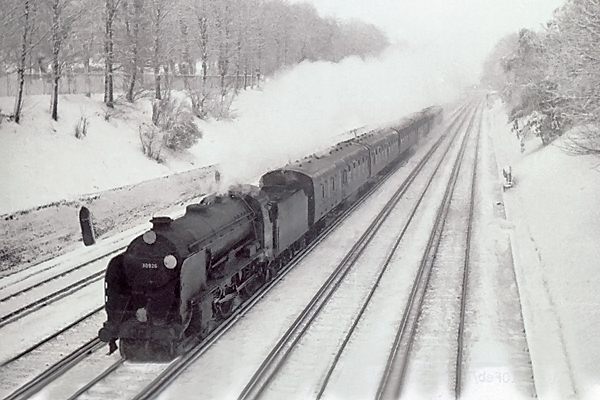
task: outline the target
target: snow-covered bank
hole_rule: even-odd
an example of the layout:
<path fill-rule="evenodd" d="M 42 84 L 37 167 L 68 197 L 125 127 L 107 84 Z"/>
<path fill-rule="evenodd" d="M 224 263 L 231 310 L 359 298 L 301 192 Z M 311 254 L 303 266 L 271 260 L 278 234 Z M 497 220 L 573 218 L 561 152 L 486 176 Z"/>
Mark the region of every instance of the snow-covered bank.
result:
<path fill-rule="evenodd" d="M 600 169 L 600 159 L 595 156 L 572 156 L 564 153 L 554 144 L 542 149 L 536 139 L 527 143 L 525 153 L 521 154 L 519 144 L 506 123 L 506 113 L 498 104 L 492 111 L 489 128 L 494 139 L 499 167 L 511 164 L 516 186 L 505 193 L 505 198 L 508 220 L 516 225 L 511 236 L 524 310 L 525 325 L 533 363 L 536 384 L 540 398 L 560 399 L 571 398 L 596 399 L 600 394 L 600 374 L 597 367 L 600 363 L 600 314 L 598 297 L 600 254 L 598 239 L 600 235 Z"/>
<path fill-rule="evenodd" d="M 78 216 L 80 207 L 85 206 L 90 210 L 96 233 L 96 237 L 104 239 L 113 236 L 130 228 L 146 224 L 153 215 L 175 212 L 180 215 L 185 209 L 185 204 L 197 199 L 203 194 L 218 190 L 218 184 L 214 180 L 213 168 L 202 168 L 150 180 L 139 183 L 80 197 L 71 201 L 61 201 L 22 212 L 17 212 L 0 219 L 0 235 L 4 238 L 0 250 L 0 277 L 10 274 L 82 246 Z"/>
<path fill-rule="evenodd" d="M 175 173 L 219 163 L 224 183 L 251 183 L 268 170 L 327 147 L 343 139 L 342 133 L 366 125 L 377 125 L 395 120 L 432 104 L 443 104 L 457 97 L 459 90 L 451 84 L 446 71 L 439 70 L 422 54 L 397 47 L 392 47 L 379 58 L 348 58 L 336 64 L 320 62 L 314 63 L 305 62 L 261 84 L 260 90 L 242 91 L 232 105 L 233 121 L 196 121 L 205 136 L 185 154 L 165 154 L 166 162 L 159 164 L 145 157 L 141 152 L 138 128 L 141 122 L 151 122 L 151 94 L 130 104 L 120 97 L 114 110 L 109 110 L 102 104 L 102 96 L 66 95 L 59 98 L 59 119 L 56 123 L 49 116 L 49 96 L 27 96 L 24 103 L 22 124 L 0 121 L 0 185 L 0 215 L 127 185 Z M 81 139 L 74 138 L 75 127 L 81 118 L 88 118 L 88 135 Z M 0 108 L 6 115 L 14 106 L 14 98 L 0 98 Z"/>

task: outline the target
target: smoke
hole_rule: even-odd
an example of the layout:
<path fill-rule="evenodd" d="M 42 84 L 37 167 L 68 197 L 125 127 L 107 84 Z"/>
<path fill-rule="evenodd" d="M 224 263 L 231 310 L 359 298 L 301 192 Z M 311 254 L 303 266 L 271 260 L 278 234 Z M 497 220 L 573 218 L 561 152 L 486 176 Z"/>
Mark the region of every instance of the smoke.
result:
<path fill-rule="evenodd" d="M 379 57 L 372 57 L 364 60 L 356 57 L 348 58 L 336 64 L 325 62 L 305 62 L 272 78 L 263 84 L 260 90 L 246 91 L 237 98 L 233 106 L 237 119 L 231 122 L 212 122 L 202 125 L 206 137 L 192 150 L 202 159 L 214 159 L 219 161 L 223 187 L 239 183 L 255 183 L 263 173 L 328 147 L 350 136 L 351 129 L 367 126 L 373 127 L 394 121 L 410 113 L 434 104 L 443 104 L 456 97 L 463 83 L 431 55 L 398 45 L 391 47 Z"/>

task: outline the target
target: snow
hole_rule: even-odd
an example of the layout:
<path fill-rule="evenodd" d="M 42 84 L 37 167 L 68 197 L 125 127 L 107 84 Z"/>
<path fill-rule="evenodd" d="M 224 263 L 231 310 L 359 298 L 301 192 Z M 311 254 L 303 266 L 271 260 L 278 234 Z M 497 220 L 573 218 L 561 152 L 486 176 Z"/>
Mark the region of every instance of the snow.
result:
<path fill-rule="evenodd" d="M 0 212 L 5 220 L 15 212 L 65 200 L 76 200 L 86 195 L 215 164 L 223 171 L 224 186 L 238 181 L 253 182 L 266 170 L 311 153 L 343 138 L 342 133 L 352 128 L 389 121 L 433 103 L 446 103 L 459 93 L 439 71 L 423 62 L 406 69 L 397 67 L 408 56 L 391 50 L 379 59 L 366 60 L 350 59 L 337 66 L 323 63 L 303 64 L 265 83 L 261 90 L 244 92 L 234 104 L 237 120 L 198 122 L 206 135 L 198 145 L 183 155 L 169 154 L 165 164 L 156 164 L 140 153 L 137 125 L 150 119 L 150 103 L 147 99 L 130 106 L 120 100 L 116 113 L 107 121 L 100 97 L 64 96 L 60 98 L 58 123 L 50 120 L 48 113 L 49 97 L 27 96 L 21 126 L 4 120 L 0 124 Z M 518 141 L 512 136 L 503 108 L 497 103 L 490 111 L 483 128 L 493 139 L 498 166 L 511 165 L 516 185 L 503 194 L 507 219 L 500 227 L 509 231 L 518 284 L 538 395 L 541 399 L 594 398 L 600 397 L 600 377 L 596 369 L 600 362 L 600 314 L 597 289 L 600 285 L 600 250 L 596 242 L 600 234 L 600 175 L 598 158 L 593 156 L 569 156 L 553 145 L 543 148 L 534 140 L 526 144 L 526 152 L 521 155 Z M 41 334 L 32 320 L 25 319 L 20 326 L 3 330 L 4 345 L 24 346 L 20 332 L 26 329 Z M 96 286 L 76 299 L 78 316 L 101 302 L 102 295 Z M 81 140 L 74 138 L 74 126 L 82 115 L 90 119 L 89 134 Z M 67 322 L 65 316 L 49 315 L 43 331 L 48 331 Z M 486 370 L 492 380 L 510 373 L 499 367 Z M 481 385 L 477 388 L 493 397 L 501 385 Z M 0 99 L 1 110 L 12 109 L 12 98 Z M 261 358 L 249 347 L 244 347 L 244 357 Z M 234 386 L 244 385 L 239 373 L 229 379 Z M 280 329 L 285 329 L 286 315 L 279 315 Z M 496 184 L 501 185 L 501 171 L 499 166 Z M 502 347 L 484 350 L 502 352 Z M 36 229 L 33 221 L 29 233 Z"/>
<path fill-rule="evenodd" d="M 114 112 L 110 112 L 102 105 L 101 96 L 65 95 L 59 99 L 59 121 L 49 119 L 48 108 L 50 101 L 48 96 L 30 96 L 25 99 L 23 120 L 20 125 L 4 121 L 0 125 L 0 135 L 3 145 L 0 149 L 0 179 L 3 189 L 0 193 L 0 215 L 14 212 L 65 199 L 75 199 L 84 194 L 94 193 L 158 177 L 219 163 L 224 183 L 252 182 L 269 169 L 276 167 L 342 140 L 341 134 L 355 128 L 388 122 L 435 103 L 441 104 L 457 96 L 458 88 L 447 82 L 452 81 L 418 52 L 406 52 L 394 46 L 377 58 L 348 58 L 337 64 L 322 62 L 312 63 L 306 62 L 262 84 L 261 90 L 243 91 L 233 104 L 234 121 L 197 121 L 206 137 L 184 155 L 166 154 L 167 161 L 160 165 L 141 154 L 138 132 L 139 123 L 151 121 L 151 99 L 146 98 L 131 105 L 121 98 Z M 80 140 L 74 137 L 75 127 L 82 117 L 89 120 L 88 135 Z M 12 110 L 14 98 L 0 98 L 0 110 Z M 108 121 L 104 120 L 107 113 L 112 114 Z"/>
<path fill-rule="evenodd" d="M 515 226 L 511 238 L 524 310 L 525 326 L 527 330 L 539 398 L 576 398 L 595 399 L 600 392 L 598 369 L 600 362 L 600 345 L 597 333 L 600 328 L 600 312 L 598 308 L 597 288 L 600 283 L 597 267 L 600 263 L 600 251 L 596 241 L 600 236 L 600 190 L 599 158 L 592 156 L 570 156 L 560 150 L 560 140 L 555 144 L 542 149 L 536 139 L 527 143 L 525 153 L 521 155 L 517 139 L 511 135 L 504 115 L 498 107 L 490 127 L 495 133 L 498 165 L 512 165 L 515 187 L 505 193 L 507 217 Z"/>

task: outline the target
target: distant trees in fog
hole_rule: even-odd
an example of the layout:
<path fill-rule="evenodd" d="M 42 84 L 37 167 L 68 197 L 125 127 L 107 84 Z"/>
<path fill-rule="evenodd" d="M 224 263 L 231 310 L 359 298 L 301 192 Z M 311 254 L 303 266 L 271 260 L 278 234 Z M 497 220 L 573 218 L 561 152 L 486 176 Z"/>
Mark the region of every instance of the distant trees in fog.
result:
<path fill-rule="evenodd" d="M 280 69 L 307 60 L 322 60 L 336 62 L 349 55 L 365 56 L 379 52 L 389 44 L 383 33 L 373 26 L 359 22 L 343 22 L 319 17 L 313 6 L 306 4 L 290 4 L 283 0 L 19 0 L 0 0 L 0 22 L 4 28 L 0 39 L 0 74 L 16 74 L 18 87 L 13 118 L 19 121 L 25 75 L 37 74 L 51 80 L 55 88 L 52 98 L 52 117 L 56 119 L 60 78 L 67 73 L 104 74 L 104 101 L 108 107 L 114 107 L 115 73 L 123 76 L 119 89 L 130 102 L 150 92 L 158 102 L 170 88 L 170 78 L 177 76 L 192 100 L 195 114 L 202 118 L 215 114 L 219 116 L 235 92 Z M 149 85 L 149 75 L 153 83 Z"/>
<path fill-rule="evenodd" d="M 509 120 L 541 137 L 545 145 L 575 125 L 579 128 L 570 138 L 575 150 L 580 153 L 600 153 L 600 0 L 568 0 L 565 6 L 555 11 L 554 17 L 540 32 L 524 29 L 517 34 L 506 37 L 499 42 L 486 62 L 484 80 L 492 88 L 498 91 L 502 99 L 509 108 Z"/>

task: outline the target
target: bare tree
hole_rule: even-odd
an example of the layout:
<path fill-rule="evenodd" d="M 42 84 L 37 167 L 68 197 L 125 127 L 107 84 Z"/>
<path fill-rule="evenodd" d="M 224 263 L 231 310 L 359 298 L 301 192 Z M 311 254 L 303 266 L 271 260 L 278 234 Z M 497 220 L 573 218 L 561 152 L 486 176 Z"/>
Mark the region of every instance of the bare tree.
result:
<path fill-rule="evenodd" d="M 203 87 L 206 86 L 206 82 L 208 73 L 209 53 L 209 18 L 206 0 L 195 0 L 193 7 L 196 21 L 197 35 L 195 35 L 200 52 L 201 65 L 202 71 L 202 77 Z"/>
<path fill-rule="evenodd" d="M 190 46 L 190 20 L 184 13 L 184 7 L 179 7 L 178 14 L 177 18 L 179 27 L 179 32 L 181 36 L 181 65 L 182 63 L 181 73 L 187 75 L 195 75 L 195 65 L 194 61 L 192 57 Z M 185 79 L 187 89 L 187 78 L 186 81 Z"/>
<path fill-rule="evenodd" d="M 88 94 L 92 91 L 91 74 L 95 61 L 104 61 L 104 102 L 110 108 L 114 107 L 116 71 L 124 71 L 123 90 L 128 101 L 132 102 L 143 81 L 144 65 L 150 65 L 153 71 L 155 100 L 162 99 L 173 81 L 169 76 L 174 71 L 184 75 L 184 87 L 197 95 L 198 105 L 208 100 L 203 116 L 221 112 L 218 102 L 230 101 L 239 88 L 257 83 L 257 76 L 271 74 L 283 66 L 297 63 L 305 59 L 338 61 L 351 52 L 367 52 L 381 45 L 375 40 L 363 39 L 365 30 L 343 28 L 343 24 L 320 18 L 313 7 L 308 5 L 291 5 L 282 0 L 122 0 L 22 0 L 15 2 L 0 0 L 0 23 L 4 22 L 5 30 L 0 38 L 0 66 L 6 71 L 17 71 L 20 89 L 15 102 L 15 119 L 20 120 L 24 87 L 27 82 L 27 72 L 39 72 L 40 79 L 49 73 L 52 84 L 52 118 L 58 118 L 58 96 L 60 85 L 71 82 L 72 73 L 86 72 Z M 201 77 L 197 83 L 191 75 L 196 75 L 196 62 Z M 349 44 L 360 36 L 361 44 Z M 100 11 L 102 19 L 94 18 Z"/>
<path fill-rule="evenodd" d="M 232 20 L 233 6 L 229 0 L 222 0 L 213 8 L 215 24 L 215 28 L 217 36 L 218 50 L 217 61 L 218 71 L 220 78 L 220 85 L 221 101 L 223 101 L 227 93 L 226 83 L 225 78 L 229 71 L 230 55 L 232 36 Z"/>
<path fill-rule="evenodd" d="M 21 2 L 14 2 L 10 0 L 0 0 L 0 23 L 3 27 L 2 35 L 0 35 L 0 67 L 6 67 L 6 64 L 11 62 L 11 58 L 13 58 L 15 51 L 21 47 L 23 31 L 24 27 L 21 20 L 23 15 L 23 11 L 25 4 Z M 30 14 L 32 11 L 30 6 L 28 6 Z"/>
<path fill-rule="evenodd" d="M 58 102 L 60 71 L 60 63 L 59 58 L 62 42 L 64 38 L 61 23 L 61 15 L 63 11 L 64 3 L 62 5 L 60 0 L 52 0 L 51 6 L 52 10 L 51 41 L 52 39 L 52 84 L 51 109 L 51 118 L 58 121 Z"/>
<path fill-rule="evenodd" d="M 75 49 L 76 59 L 80 59 L 82 64 L 85 75 L 86 87 L 86 95 L 91 97 L 92 89 L 92 77 L 93 59 L 99 60 L 103 55 L 103 38 L 104 34 L 103 21 L 96 16 L 103 14 L 103 4 L 93 0 L 86 0 L 84 3 L 84 9 L 77 21 L 77 26 L 73 28 L 75 31 L 73 35 L 72 45 Z"/>
<path fill-rule="evenodd" d="M 140 26 L 142 18 L 143 6 L 143 0 L 133 0 L 133 9 L 130 16 L 128 12 L 128 15 L 126 23 L 126 28 L 130 49 L 129 72 L 129 81 L 126 99 L 130 102 L 134 102 L 135 88 L 137 80 L 137 74 L 141 67 L 140 50 Z"/>
<path fill-rule="evenodd" d="M 51 34 L 52 58 L 52 79 L 51 112 L 52 119 L 58 120 L 59 81 L 61 77 L 61 71 L 63 67 L 63 63 L 61 62 L 62 50 L 70 35 L 74 21 L 80 17 L 84 7 L 82 7 L 83 3 L 80 2 L 76 4 L 69 0 L 50 0 L 49 5 L 52 17 L 52 21 L 50 30 Z"/>
<path fill-rule="evenodd" d="M 105 45 L 104 49 L 105 67 L 105 75 L 104 102 L 108 107 L 113 108 L 114 106 L 114 30 L 113 26 L 120 3 L 120 0 L 106 0 L 105 6 L 106 6 L 104 18 L 105 20 Z"/>
<path fill-rule="evenodd" d="M 167 18 L 169 15 L 173 5 L 171 0 L 150 0 L 150 16 L 152 23 L 152 36 L 153 40 L 152 53 L 152 60 L 155 84 L 155 100 L 162 100 L 161 87 L 161 69 L 165 56 L 164 51 L 165 47 L 165 34 Z"/>
<path fill-rule="evenodd" d="M 31 29 L 30 22 L 30 14 L 31 0 L 24 0 L 23 5 L 23 17 L 22 15 L 23 25 L 22 46 L 17 70 L 18 78 L 18 86 L 17 95 L 15 100 L 14 117 L 15 122 L 19 123 L 21 115 L 25 78 L 26 60 L 29 49 L 30 37 L 29 37 Z"/>

